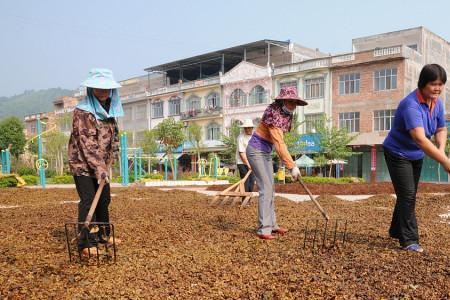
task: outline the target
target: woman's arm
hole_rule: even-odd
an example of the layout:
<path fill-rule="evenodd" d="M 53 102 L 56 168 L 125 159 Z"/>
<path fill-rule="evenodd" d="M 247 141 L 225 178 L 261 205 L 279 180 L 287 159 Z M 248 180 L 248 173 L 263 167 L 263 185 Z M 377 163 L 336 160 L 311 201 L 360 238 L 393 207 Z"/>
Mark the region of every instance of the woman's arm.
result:
<path fill-rule="evenodd" d="M 450 161 L 447 157 L 444 152 L 437 148 L 425 135 L 424 128 L 422 127 L 416 127 L 409 131 L 410 135 L 420 148 L 430 157 L 438 162 L 444 167 L 447 172 L 450 172 Z M 439 146 L 444 145 L 445 148 L 445 143 L 442 142 L 442 134 L 440 132 L 439 137 L 441 140 Z M 438 136 L 435 137 L 438 138 Z"/>
<path fill-rule="evenodd" d="M 283 132 L 280 128 L 274 127 L 269 127 L 268 129 L 273 143 L 275 147 L 276 151 L 288 169 L 292 169 L 296 166 L 290 154 L 284 141 L 284 136 Z"/>
<path fill-rule="evenodd" d="M 445 153 L 445 149 L 447 140 L 447 128 L 445 127 L 440 127 L 442 128 L 437 128 L 435 135 L 436 142 L 437 146 L 440 151 Z"/>

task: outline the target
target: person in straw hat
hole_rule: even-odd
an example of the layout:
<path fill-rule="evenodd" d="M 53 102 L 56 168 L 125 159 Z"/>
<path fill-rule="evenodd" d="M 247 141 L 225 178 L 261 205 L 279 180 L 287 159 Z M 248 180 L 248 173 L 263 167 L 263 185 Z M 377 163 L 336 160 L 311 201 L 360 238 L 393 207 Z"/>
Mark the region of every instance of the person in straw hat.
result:
<path fill-rule="evenodd" d="M 243 132 L 239 135 L 237 139 L 236 154 L 236 161 L 240 176 L 241 179 L 244 178 L 247 173 L 251 168 L 246 155 L 246 149 L 249 141 L 252 135 L 254 127 L 253 121 L 250 119 L 245 119 L 243 124 L 239 127 L 243 128 Z M 245 183 L 245 192 L 252 192 L 254 184 L 255 178 L 252 172 L 247 179 Z"/>
<path fill-rule="evenodd" d="M 289 86 L 281 89 L 279 96 L 275 98 L 275 101 L 266 108 L 261 121 L 250 139 L 246 152 L 249 163 L 255 176 L 257 185 L 259 189 L 258 212 L 258 223 L 257 236 L 262 239 L 268 240 L 275 239 L 274 233 L 284 235 L 288 230 L 279 226 L 276 219 L 274 200 L 274 185 L 272 155 L 273 146 L 280 158 L 291 173 L 293 180 L 297 180 L 300 175 L 299 169 L 294 162 L 290 154 L 284 141 L 284 134 L 291 129 L 293 114 L 297 106 L 304 106 L 308 103 L 299 98 L 295 87 Z"/>
<path fill-rule="evenodd" d="M 68 147 L 69 167 L 74 179 L 77 191 L 80 198 L 78 209 L 78 222 L 84 222 L 89 210 L 101 180 L 105 180 L 106 183 L 104 187 L 94 214 L 93 221 L 109 223 L 109 204 L 111 199 L 109 181 L 108 168 L 113 160 L 118 158 L 119 146 L 118 129 L 116 118 L 123 116 L 123 110 L 119 96 L 118 88 L 122 86 L 114 80 L 112 72 L 107 69 L 94 68 L 89 72 L 89 76 L 81 85 L 86 87 L 87 96 L 77 105 L 73 113 L 73 121 L 71 134 Z M 103 243 L 109 243 L 113 242 L 102 237 L 109 237 L 109 228 L 101 227 L 97 233 L 83 231 L 78 243 L 78 249 L 85 255 L 95 255 L 97 252 L 95 247 L 98 240 Z M 98 235 L 97 239 L 94 234 Z"/>

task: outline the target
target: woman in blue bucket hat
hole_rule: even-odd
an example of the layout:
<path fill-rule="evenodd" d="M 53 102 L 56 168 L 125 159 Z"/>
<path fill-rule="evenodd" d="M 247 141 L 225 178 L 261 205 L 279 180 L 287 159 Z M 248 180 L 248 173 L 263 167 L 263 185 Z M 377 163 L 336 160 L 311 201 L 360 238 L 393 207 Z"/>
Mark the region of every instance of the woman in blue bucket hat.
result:
<path fill-rule="evenodd" d="M 119 96 L 118 89 L 122 86 L 114 80 L 112 71 L 106 69 L 94 68 L 89 73 L 88 77 L 81 85 L 85 87 L 87 96 L 77 105 L 73 113 L 73 125 L 68 147 L 69 163 L 70 170 L 73 176 L 80 199 L 78 210 L 78 222 L 84 222 L 88 213 L 101 180 L 105 180 L 105 184 L 95 211 L 92 221 L 109 223 L 109 205 L 111 198 L 109 181 L 108 168 L 113 160 L 118 158 L 119 147 L 118 130 L 116 118 L 123 116 L 123 110 Z M 102 243 L 112 243 L 109 233 L 110 227 L 100 227 L 97 233 L 93 230 L 89 233 L 83 230 L 78 243 L 78 248 L 82 255 L 97 255 L 96 245 L 98 241 Z M 120 242 L 115 238 L 116 243 Z"/>

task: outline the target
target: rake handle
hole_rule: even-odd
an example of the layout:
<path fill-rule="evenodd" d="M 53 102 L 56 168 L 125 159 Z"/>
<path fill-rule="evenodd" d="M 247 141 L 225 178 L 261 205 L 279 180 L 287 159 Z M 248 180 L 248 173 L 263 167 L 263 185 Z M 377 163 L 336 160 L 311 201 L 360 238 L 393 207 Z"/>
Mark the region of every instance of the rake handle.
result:
<path fill-rule="evenodd" d="M 302 180 L 300 176 L 299 178 L 299 182 L 308 194 L 310 198 L 321 213 L 323 216 L 327 221 L 330 220 L 330 219 L 327 213 L 326 212 L 318 202 L 313 196 L 309 189 L 307 187 Z"/>
<path fill-rule="evenodd" d="M 97 190 L 94 198 L 87 216 L 85 220 L 84 225 L 88 229 L 95 211 L 100 197 L 106 182 L 105 179 L 101 179 L 99 186 L 99 187 Z"/>

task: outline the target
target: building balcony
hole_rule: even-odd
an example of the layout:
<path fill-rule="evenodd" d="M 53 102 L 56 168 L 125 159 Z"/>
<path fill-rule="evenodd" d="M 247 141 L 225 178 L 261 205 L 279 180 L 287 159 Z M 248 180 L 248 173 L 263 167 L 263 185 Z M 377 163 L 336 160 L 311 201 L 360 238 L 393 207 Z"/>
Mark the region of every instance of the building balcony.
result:
<path fill-rule="evenodd" d="M 206 118 L 215 117 L 221 114 L 222 112 L 222 107 L 216 107 L 214 108 L 208 108 L 189 110 L 185 111 L 180 114 L 180 119 L 182 120 L 199 119 Z"/>
<path fill-rule="evenodd" d="M 199 87 L 203 87 L 213 85 L 220 84 L 220 76 L 215 76 L 217 77 L 213 77 L 205 79 L 201 79 L 193 81 L 171 85 L 166 87 L 159 88 L 146 92 L 147 96 L 152 96 L 181 91 L 195 88 Z"/>
<path fill-rule="evenodd" d="M 278 75 L 283 74 L 292 73 L 309 70 L 329 67 L 331 63 L 330 58 L 322 58 L 320 59 L 316 59 L 304 61 L 297 63 L 280 66 L 275 68 L 274 73 L 274 75 Z"/>

